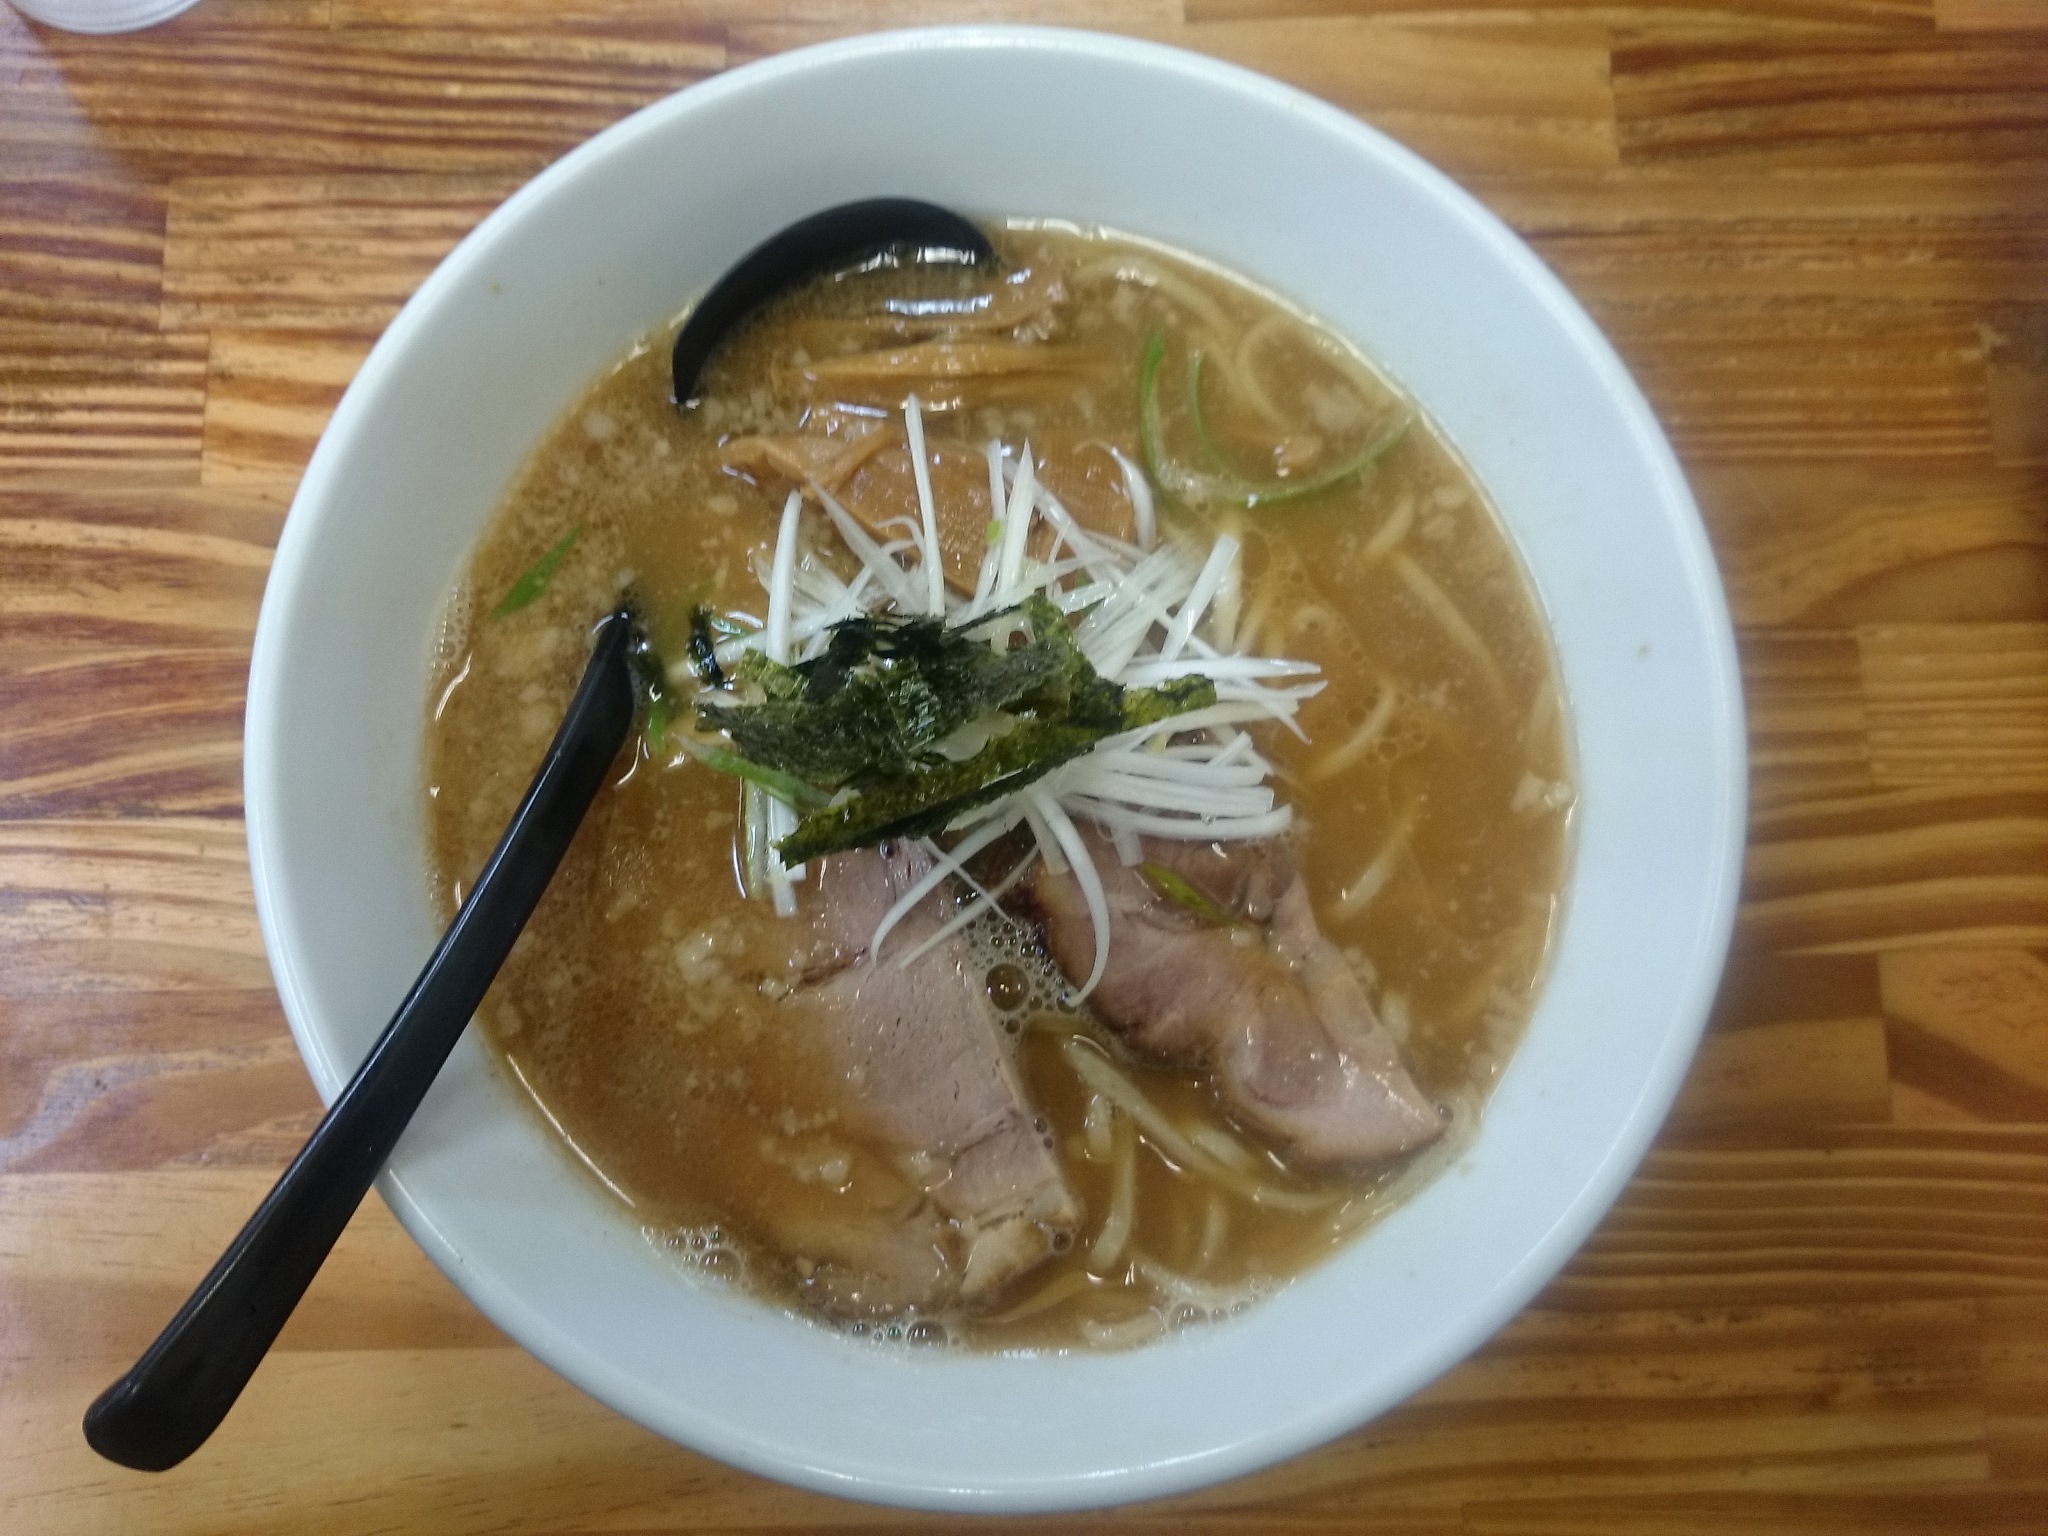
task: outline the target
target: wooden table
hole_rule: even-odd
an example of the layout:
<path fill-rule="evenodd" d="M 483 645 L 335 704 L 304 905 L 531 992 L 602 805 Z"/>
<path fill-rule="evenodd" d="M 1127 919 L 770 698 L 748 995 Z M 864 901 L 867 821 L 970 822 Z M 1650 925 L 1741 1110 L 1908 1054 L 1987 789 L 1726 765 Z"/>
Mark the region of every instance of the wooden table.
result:
<path fill-rule="evenodd" d="M 314 1121 L 317 1104 L 284 1029 L 252 911 L 239 804 L 242 683 L 269 551 L 310 446 L 373 337 L 442 254 L 519 181 L 636 106 L 751 57 L 870 25 L 990 17 L 1091 24 L 1168 40 L 1265 69 L 1350 108 L 1448 169 L 1528 237 L 1603 323 L 1664 417 L 1704 506 L 1741 634 L 1752 726 L 1752 833 L 1736 957 L 1678 1113 L 1612 1215 L 1566 1272 L 1493 1343 L 1414 1400 L 1324 1450 L 1210 1493 L 1059 1529 L 1448 1533 L 2048 1532 L 2048 4 L 2041 0 L 1462 0 L 424 0 L 208 0 L 178 22 L 132 38 L 67 38 L 0 13 L 0 1531 L 37 1532 L 672 1531 L 946 1526 L 764 1484 L 665 1444 L 578 1394 L 495 1333 L 370 1201 L 223 1432 L 183 1469 L 151 1478 L 96 1461 L 76 1431 L 82 1407 L 158 1328 Z"/>

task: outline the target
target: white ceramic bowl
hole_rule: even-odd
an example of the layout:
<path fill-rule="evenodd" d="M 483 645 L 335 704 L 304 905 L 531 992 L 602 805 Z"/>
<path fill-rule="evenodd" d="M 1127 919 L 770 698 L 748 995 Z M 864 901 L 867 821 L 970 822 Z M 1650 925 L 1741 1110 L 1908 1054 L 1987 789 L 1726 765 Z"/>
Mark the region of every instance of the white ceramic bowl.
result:
<path fill-rule="evenodd" d="M 1420 400 L 1496 496 L 1552 622 L 1575 725 L 1581 802 L 1567 913 L 1544 997 L 1469 1156 L 1359 1242 L 1243 1318 L 1120 1355 L 973 1357 L 867 1346 L 686 1278 L 639 1236 L 521 1106 L 473 1037 L 460 1047 L 380 1182 L 384 1197 L 432 1258 L 506 1332 L 586 1391 L 674 1440 L 766 1475 L 854 1497 L 933 1507 L 1018 1510 L 1099 1505 L 1180 1491 L 1285 1458 L 1354 1426 L 1430 1381 L 1496 1330 L 1561 1266 L 1610 1204 L 1649 1142 L 1686 1068 L 1715 985 L 1732 917 L 1744 817 L 1743 727 L 1729 621 L 1694 505 L 1652 415 L 1598 331 L 1527 249 L 1451 182 L 1357 121 L 1277 83 L 1199 57 L 1081 33 L 992 28 L 882 34 L 744 67 L 647 108 L 561 160 L 490 216 L 429 278 L 371 353 L 318 447 L 287 521 L 263 604 L 247 700 L 246 795 L 254 884 L 277 985 L 313 1079 L 331 1097 L 382 1026 L 437 937 L 423 873 L 423 695 L 436 608 L 528 447 L 593 374 L 767 234 L 817 208 L 859 196 L 903 193 L 978 212 L 1064 217 L 1153 236 L 1253 275 L 1349 332 Z"/>

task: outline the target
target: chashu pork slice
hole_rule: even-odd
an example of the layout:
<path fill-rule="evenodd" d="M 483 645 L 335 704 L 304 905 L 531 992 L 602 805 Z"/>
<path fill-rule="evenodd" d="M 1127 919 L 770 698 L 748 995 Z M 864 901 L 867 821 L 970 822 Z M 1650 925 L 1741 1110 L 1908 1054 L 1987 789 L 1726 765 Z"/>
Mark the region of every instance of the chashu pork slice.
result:
<path fill-rule="evenodd" d="M 1123 865 L 1105 836 L 1083 830 L 1108 897 L 1112 926 L 1106 969 L 1089 1002 L 1136 1052 L 1207 1072 L 1227 1110 L 1299 1162 L 1320 1167 L 1356 1167 L 1410 1152 L 1441 1135 L 1445 1118 L 1410 1075 L 1350 967 L 1318 927 L 1293 861 L 1278 842 L 1228 846 L 1146 839 L 1143 858 L 1178 875 L 1231 919 L 1227 924 L 1167 898 L 1137 869 Z M 1076 879 L 1041 867 L 1034 889 L 1052 957 L 1070 979 L 1085 979 L 1096 961 L 1094 927 Z"/>
<path fill-rule="evenodd" d="M 840 1087 L 836 1126 L 899 1170 L 894 1192 L 788 1212 L 777 1236 L 797 1260 L 808 1295 L 829 1310 L 855 1316 L 989 1302 L 1011 1281 L 1070 1240 L 1082 1214 L 1024 1092 L 987 997 L 985 979 L 958 936 L 946 939 L 907 965 L 900 960 L 944 922 L 942 903 L 935 894 L 892 929 L 883 958 L 872 962 L 866 948 L 877 925 L 896 900 L 931 868 L 929 858 L 914 844 L 903 842 L 817 860 L 804 904 L 810 922 L 807 979 L 782 1005 L 791 1040 Z"/>

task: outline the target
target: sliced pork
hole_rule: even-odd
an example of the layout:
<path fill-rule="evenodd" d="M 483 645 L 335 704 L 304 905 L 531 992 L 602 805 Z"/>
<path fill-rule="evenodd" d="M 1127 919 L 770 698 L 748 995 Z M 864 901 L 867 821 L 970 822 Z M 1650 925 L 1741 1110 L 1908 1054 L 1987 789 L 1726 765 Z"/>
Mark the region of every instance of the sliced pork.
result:
<path fill-rule="evenodd" d="M 818 1059 L 841 1088 L 834 1127 L 894 1166 L 897 1179 L 789 1214 L 779 1237 L 798 1260 L 807 1293 L 832 1312 L 871 1315 L 982 1302 L 1070 1239 L 1081 1215 L 1019 1082 L 986 995 L 985 980 L 957 938 L 942 942 L 906 966 L 899 961 L 941 925 L 944 915 L 936 895 L 892 929 L 883 958 L 870 962 L 867 942 L 891 904 L 930 869 L 928 858 L 911 843 L 833 856 L 815 865 L 805 981 L 783 1004 L 793 1043 Z"/>
<path fill-rule="evenodd" d="M 1143 857 L 1193 887 L 1206 910 L 1169 898 L 1139 869 L 1123 865 L 1106 837 L 1084 831 L 1110 903 L 1111 937 L 1107 963 L 1090 1005 L 1133 1049 L 1150 1057 L 1207 1071 L 1226 1107 L 1239 1121 L 1271 1138 L 1282 1154 L 1319 1167 L 1353 1167 L 1394 1157 L 1428 1143 L 1441 1133 L 1444 1118 L 1411 1077 L 1352 970 L 1316 924 L 1304 885 L 1284 847 L 1274 842 L 1228 847 L 1148 839 Z M 1034 888 L 1052 958 L 1070 978 L 1086 978 L 1095 963 L 1095 932 L 1074 876 L 1041 868 Z"/>

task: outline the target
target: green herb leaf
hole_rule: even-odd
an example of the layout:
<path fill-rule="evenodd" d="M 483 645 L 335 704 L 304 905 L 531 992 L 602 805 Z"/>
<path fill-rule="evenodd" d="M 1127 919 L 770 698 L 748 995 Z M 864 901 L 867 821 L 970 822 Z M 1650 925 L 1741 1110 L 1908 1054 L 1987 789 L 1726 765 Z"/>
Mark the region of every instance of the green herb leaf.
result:
<path fill-rule="evenodd" d="M 491 612 L 492 617 L 502 617 L 526 607 L 540 596 L 583 530 L 584 525 L 579 523 L 552 546 L 526 571 L 519 577 Z"/>
<path fill-rule="evenodd" d="M 1162 896 L 1210 923 L 1227 925 L 1235 921 L 1229 913 L 1177 873 L 1159 864 L 1145 861 L 1138 866 L 1140 875 Z"/>

